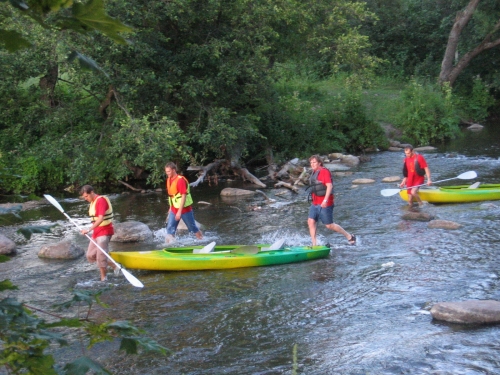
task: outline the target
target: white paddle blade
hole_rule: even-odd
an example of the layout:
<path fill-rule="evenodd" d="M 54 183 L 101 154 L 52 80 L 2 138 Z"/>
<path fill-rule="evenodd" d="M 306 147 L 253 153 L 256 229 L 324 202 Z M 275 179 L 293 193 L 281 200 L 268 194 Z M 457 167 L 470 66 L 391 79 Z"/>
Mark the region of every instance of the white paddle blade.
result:
<path fill-rule="evenodd" d="M 477 189 L 481 183 L 482 182 L 477 182 L 473 184 L 468 187 L 468 189 Z"/>
<path fill-rule="evenodd" d="M 129 282 L 135 287 L 142 288 L 144 287 L 143 283 L 134 276 L 124 268 L 122 267 L 120 270 Z"/>
<path fill-rule="evenodd" d="M 459 179 L 472 179 L 477 177 L 477 173 L 474 171 L 468 171 L 456 177 Z"/>
<path fill-rule="evenodd" d="M 194 249 L 193 252 L 194 254 L 201 253 L 208 253 L 213 252 L 214 248 L 216 244 L 216 242 L 215 241 L 210 243 L 201 249 Z"/>
<path fill-rule="evenodd" d="M 381 190 L 381 195 L 387 197 L 392 196 L 397 194 L 402 190 L 400 189 L 385 189 Z"/>
<path fill-rule="evenodd" d="M 270 246 L 271 247 L 266 248 L 262 248 L 261 251 L 265 251 L 280 250 L 283 245 L 285 241 L 285 239 L 279 239 Z"/>
<path fill-rule="evenodd" d="M 51 195 L 45 194 L 44 193 L 44 197 L 54 206 L 61 212 L 64 213 L 64 209 L 62 207 Z"/>

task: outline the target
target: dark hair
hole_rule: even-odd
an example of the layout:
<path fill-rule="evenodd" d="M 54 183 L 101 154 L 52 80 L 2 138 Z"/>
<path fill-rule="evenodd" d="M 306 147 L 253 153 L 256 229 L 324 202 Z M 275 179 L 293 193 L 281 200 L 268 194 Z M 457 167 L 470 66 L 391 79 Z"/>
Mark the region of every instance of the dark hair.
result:
<path fill-rule="evenodd" d="M 413 150 L 413 146 L 410 144 L 405 144 L 404 147 L 404 149 L 408 149 L 412 151 Z"/>
<path fill-rule="evenodd" d="M 323 166 L 323 161 L 321 157 L 319 155 L 315 154 L 316 155 L 312 155 L 309 159 L 310 160 L 308 161 L 315 160 L 321 165 L 319 166 Z"/>
<path fill-rule="evenodd" d="M 81 187 L 80 192 L 80 196 L 84 194 L 89 194 L 93 192 L 94 192 L 94 188 L 90 185 L 85 185 Z"/>
<path fill-rule="evenodd" d="M 175 163 L 171 162 L 167 162 L 165 166 L 165 168 L 169 168 L 173 170 L 177 171 L 177 167 Z"/>

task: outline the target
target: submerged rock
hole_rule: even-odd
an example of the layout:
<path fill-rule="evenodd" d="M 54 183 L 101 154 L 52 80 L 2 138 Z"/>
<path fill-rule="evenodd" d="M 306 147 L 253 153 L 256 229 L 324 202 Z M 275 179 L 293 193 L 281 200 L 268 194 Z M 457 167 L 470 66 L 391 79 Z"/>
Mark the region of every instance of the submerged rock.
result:
<path fill-rule="evenodd" d="M 16 243 L 5 236 L 1 234 L 0 235 L 0 254 L 2 255 L 6 255 L 15 254 L 16 252 Z"/>
<path fill-rule="evenodd" d="M 428 224 L 428 228 L 435 229 L 446 229 L 453 230 L 458 229 L 463 226 L 462 225 L 458 223 L 452 221 L 442 220 L 431 220 Z"/>
<path fill-rule="evenodd" d="M 424 212 L 414 211 L 410 211 L 401 216 L 403 220 L 418 221 L 424 221 L 422 222 L 430 221 L 434 219 L 434 216 L 428 213 Z"/>
<path fill-rule="evenodd" d="M 127 222 L 114 224 L 114 230 L 115 234 L 112 236 L 111 241 L 116 242 L 138 242 L 150 240 L 153 236 L 152 232 L 146 224 L 136 221 L 129 221 Z"/>
<path fill-rule="evenodd" d="M 85 251 L 81 248 L 67 240 L 61 242 L 49 245 L 43 246 L 38 253 L 39 258 L 64 259 L 75 259 L 83 255 Z"/>
<path fill-rule="evenodd" d="M 467 300 L 469 301 L 453 302 L 441 302 L 434 305 L 431 309 L 431 314 L 434 319 L 455 323 L 472 324 L 500 323 L 500 302 L 493 300 Z"/>

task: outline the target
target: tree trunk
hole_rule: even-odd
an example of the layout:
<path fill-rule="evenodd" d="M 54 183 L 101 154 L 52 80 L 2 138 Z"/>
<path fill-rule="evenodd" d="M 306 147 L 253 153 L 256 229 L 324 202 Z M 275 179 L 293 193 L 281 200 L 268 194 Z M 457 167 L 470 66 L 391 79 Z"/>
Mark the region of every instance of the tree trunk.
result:
<path fill-rule="evenodd" d="M 454 61 L 457 53 L 457 49 L 462 31 L 469 22 L 478 6 L 480 0 L 470 0 L 470 1 L 466 8 L 462 11 L 458 12 L 454 24 L 450 33 L 446 49 L 443 59 L 439 79 L 440 84 L 447 82 L 452 86 L 461 72 L 466 68 L 475 57 L 484 51 L 500 45 L 500 39 L 491 42 L 492 36 L 500 28 L 500 22 L 497 23 L 493 29 L 483 40 L 478 46 L 463 55 L 461 59 L 454 65 Z"/>

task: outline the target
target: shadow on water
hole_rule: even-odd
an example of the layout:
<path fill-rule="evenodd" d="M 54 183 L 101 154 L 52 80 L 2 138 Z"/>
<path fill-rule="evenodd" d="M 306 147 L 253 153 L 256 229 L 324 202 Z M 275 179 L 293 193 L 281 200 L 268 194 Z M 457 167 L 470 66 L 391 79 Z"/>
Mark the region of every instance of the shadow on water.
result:
<path fill-rule="evenodd" d="M 426 206 L 424 210 L 440 219 L 452 220 L 463 225 L 459 230 L 428 229 L 427 223 L 400 219 L 408 209 L 399 196 L 381 197 L 380 190 L 391 186 L 380 179 L 401 173 L 402 153 L 383 152 L 371 155 L 373 161 L 360 165 L 351 176 L 335 178 L 336 203 L 334 214 L 336 222 L 358 235 L 358 246 L 350 247 L 342 236 L 319 228 L 319 242 L 332 244 L 332 252 L 327 259 L 282 266 L 199 272 L 133 272 L 146 286 L 141 290 L 135 289 L 122 278 L 112 279 L 113 289 L 102 297 L 111 308 L 96 310 L 95 319 L 128 319 L 145 329 L 148 335 L 175 352 L 170 358 L 147 354 L 129 358 L 116 353 L 113 345 L 99 345 L 93 353 L 103 363 L 117 374 L 292 374 L 293 346 L 297 344 L 298 374 L 498 374 L 499 328 L 495 326 L 467 327 L 433 322 L 428 310 L 435 302 L 474 299 L 500 299 L 498 262 L 500 206 L 497 202 Z M 75 285 L 91 285 L 98 275 L 96 270 L 82 258 L 72 261 L 45 261 L 36 257 L 40 246 L 68 238 L 84 248 L 88 243 L 62 215 L 49 204 L 23 212 L 1 227 L 2 232 L 17 243 L 18 253 L 11 262 L 0 264 L 0 271 L 21 288 L 15 294 L 32 305 L 50 307 L 57 300 L 66 299 Z M 205 226 L 205 238 L 200 244 L 216 241 L 220 244 L 240 243 L 244 244 L 269 243 L 284 237 L 288 245 L 310 243 L 306 221 L 309 206 L 306 195 L 269 188 L 263 191 L 277 202 L 269 205 L 262 195 L 234 200 L 222 199 L 218 194 L 223 187 L 250 187 L 242 183 L 229 182 L 215 187 L 203 186 L 193 189 L 196 219 Z M 426 154 L 434 180 L 450 178 L 468 170 L 477 170 L 481 182 L 500 182 L 499 144 L 491 133 L 474 133 L 474 142 L 461 140 Z M 146 224 L 156 233 L 152 242 L 137 244 L 112 243 L 112 250 L 149 250 L 163 247 L 164 223 L 168 206 L 163 193 L 111 195 L 118 222 L 136 220 Z M 61 203 L 70 215 L 83 225 L 88 221 L 86 204 L 76 199 L 64 199 Z M 29 240 L 16 231 L 22 226 L 54 225 L 50 233 L 34 233 Z M 56 352 L 63 359 L 80 354 L 74 347 Z M 351 182 L 357 178 L 373 178 L 376 183 L 354 186 Z M 197 241 L 191 234 L 181 234 L 179 242 L 186 245 Z"/>

